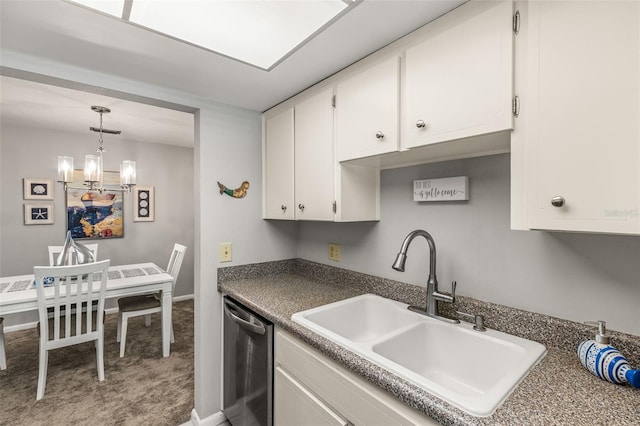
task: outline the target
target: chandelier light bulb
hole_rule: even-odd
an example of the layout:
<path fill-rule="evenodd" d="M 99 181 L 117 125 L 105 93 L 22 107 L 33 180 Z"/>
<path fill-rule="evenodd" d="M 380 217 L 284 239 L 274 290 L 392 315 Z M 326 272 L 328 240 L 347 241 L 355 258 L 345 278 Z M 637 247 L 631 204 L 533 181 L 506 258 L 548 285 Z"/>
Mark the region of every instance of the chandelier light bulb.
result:
<path fill-rule="evenodd" d="M 99 165 L 99 157 L 94 155 L 86 155 L 85 158 L 84 177 L 84 181 L 88 183 L 94 183 L 99 182 L 99 178 L 101 171 Z"/>
<path fill-rule="evenodd" d="M 73 157 L 65 156 L 58 156 L 58 176 L 57 181 L 59 182 L 68 183 L 73 181 L 74 160 Z"/>
<path fill-rule="evenodd" d="M 136 184 L 136 165 L 135 161 L 128 160 L 124 160 L 120 167 L 120 182 L 121 186 L 130 188 L 132 186 Z"/>

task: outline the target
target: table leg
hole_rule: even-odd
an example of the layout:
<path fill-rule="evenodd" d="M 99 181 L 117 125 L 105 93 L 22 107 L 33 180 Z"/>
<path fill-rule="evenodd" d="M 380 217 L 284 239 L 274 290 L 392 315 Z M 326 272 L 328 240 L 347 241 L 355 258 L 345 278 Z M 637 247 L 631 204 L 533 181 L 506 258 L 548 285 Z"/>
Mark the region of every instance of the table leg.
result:
<path fill-rule="evenodd" d="M 172 283 L 168 281 L 164 286 L 162 294 L 162 339 L 163 357 L 168 357 L 170 353 L 171 328 L 172 320 Z"/>

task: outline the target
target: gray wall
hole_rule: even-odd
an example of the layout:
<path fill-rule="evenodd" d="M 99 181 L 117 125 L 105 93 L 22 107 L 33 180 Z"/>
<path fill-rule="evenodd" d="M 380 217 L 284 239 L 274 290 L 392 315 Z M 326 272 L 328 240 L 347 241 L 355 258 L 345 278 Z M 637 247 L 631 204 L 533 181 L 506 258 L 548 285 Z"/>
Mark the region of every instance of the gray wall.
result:
<path fill-rule="evenodd" d="M 195 363 L 196 409 L 201 419 L 221 409 L 222 298 L 217 289 L 217 267 L 295 258 L 296 231 L 295 222 L 272 223 L 261 219 L 261 117 L 259 113 L 222 106 L 209 106 L 198 113 L 196 144 L 196 174 L 199 186 L 196 204 L 196 244 L 200 249 L 199 262 L 196 266 L 196 301 L 195 336 L 196 344 Z M 245 180 L 251 182 L 246 198 L 238 199 L 218 194 L 216 180 L 233 187 Z M 219 246 L 221 242 L 231 242 L 233 262 L 227 263 L 218 262 Z"/>
<path fill-rule="evenodd" d="M 47 245 L 60 245 L 64 242 L 66 226 L 65 207 L 65 194 L 61 184 L 55 183 L 58 155 L 74 156 L 76 168 L 83 168 L 85 154 L 94 153 L 97 146 L 97 135 L 88 131 L 85 137 L 75 134 L 15 127 L 3 120 L 0 147 L 0 179 L 2 191 L 0 197 L 0 276 L 6 276 L 32 273 L 33 265 L 48 265 Z M 138 184 L 155 186 L 155 222 L 133 222 L 132 194 L 124 194 L 124 238 L 82 241 L 99 243 L 98 259 L 111 259 L 113 264 L 153 262 L 162 267 L 166 267 L 174 242 L 185 244 L 188 248 L 175 289 L 176 296 L 193 294 L 194 270 L 194 199 L 193 178 L 194 148 L 126 141 L 126 136 L 105 135 L 105 170 L 119 170 L 119 163 L 125 159 L 136 160 Z M 54 180 L 54 201 L 55 223 L 51 225 L 24 225 L 23 214 L 23 200 L 23 178 L 48 178 Z M 28 317 L 11 316 L 6 320 L 9 325 L 27 320 Z"/>
<path fill-rule="evenodd" d="M 458 280 L 458 294 L 575 321 L 604 319 L 612 329 L 640 335 L 640 237 L 510 230 L 510 185 L 509 154 L 478 158 L 438 163 L 383 171 L 381 177 L 381 221 L 376 223 L 338 224 L 314 222 L 300 222 L 297 252 L 301 258 L 418 285 L 425 285 L 429 266 L 427 243 L 421 239 L 413 241 L 409 250 L 406 271 L 402 273 L 392 270 L 391 265 L 406 233 L 421 227 L 431 233 L 437 245 L 437 273 L 441 288 L 448 291 L 452 280 Z M 412 199 L 412 181 L 416 180 L 469 175 L 471 196 L 469 202 L 417 203 Z M 327 245 L 330 241 L 342 244 L 342 260 L 339 264 L 327 259 Z"/>

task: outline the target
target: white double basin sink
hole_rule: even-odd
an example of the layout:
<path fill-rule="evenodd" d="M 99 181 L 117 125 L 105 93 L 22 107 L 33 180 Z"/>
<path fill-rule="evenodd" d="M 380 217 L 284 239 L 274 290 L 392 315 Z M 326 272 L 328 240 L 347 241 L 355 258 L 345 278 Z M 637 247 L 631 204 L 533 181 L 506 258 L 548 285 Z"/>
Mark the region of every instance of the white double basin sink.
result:
<path fill-rule="evenodd" d="M 483 417 L 491 415 L 527 374 L 546 354 L 546 348 L 539 343 L 508 334 L 488 329 L 483 332 L 473 330 L 473 325 L 468 323 L 450 324 L 408 310 L 406 304 L 371 294 L 367 294 L 296 313 L 292 317 L 293 321 L 340 345 L 470 414 Z"/>

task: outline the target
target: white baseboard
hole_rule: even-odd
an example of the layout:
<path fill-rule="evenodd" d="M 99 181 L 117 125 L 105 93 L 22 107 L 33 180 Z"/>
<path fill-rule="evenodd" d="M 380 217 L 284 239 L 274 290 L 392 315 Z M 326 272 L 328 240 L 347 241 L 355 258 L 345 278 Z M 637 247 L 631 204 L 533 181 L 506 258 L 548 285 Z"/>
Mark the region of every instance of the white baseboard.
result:
<path fill-rule="evenodd" d="M 15 332 L 29 329 L 37 327 L 38 321 L 34 322 L 30 322 L 8 326 L 4 326 L 4 332 L 7 333 Z M 173 298 L 173 302 L 179 302 L 187 300 L 194 299 L 193 293 L 188 295 L 178 296 Z M 118 313 L 118 307 L 113 308 L 105 309 L 105 314 L 109 315 Z"/>
<path fill-rule="evenodd" d="M 182 301 L 194 299 L 194 294 L 188 294 L 190 295 L 186 295 L 178 296 L 173 298 L 173 302 L 180 302 Z"/>
<path fill-rule="evenodd" d="M 38 321 L 34 322 L 31 322 L 19 324 L 11 326 L 5 326 L 4 328 L 4 332 L 5 334 L 29 329 L 34 328 L 36 328 Z"/>
<path fill-rule="evenodd" d="M 226 418 L 224 414 L 220 411 L 213 414 L 209 416 L 204 419 L 200 419 L 194 407 L 191 413 L 191 421 L 194 426 L 217 426 L 222 424 L 226 422 Z"/>

